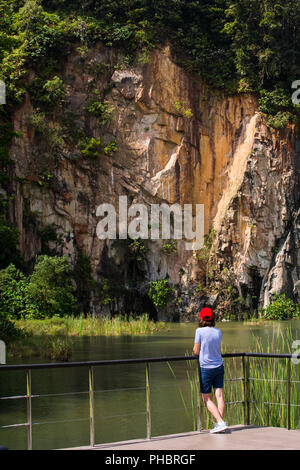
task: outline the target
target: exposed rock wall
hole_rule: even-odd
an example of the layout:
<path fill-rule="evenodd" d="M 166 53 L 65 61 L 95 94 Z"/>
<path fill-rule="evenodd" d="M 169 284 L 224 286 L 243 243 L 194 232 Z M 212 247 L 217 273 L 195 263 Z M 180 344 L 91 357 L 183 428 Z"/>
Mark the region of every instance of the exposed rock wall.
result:
<path fill-rule="evenodd" d="M 100 241 L 96 235 L 96 207 L 105 201 L 117 205 L 119 195 L 127 195 L 131 202 L 156 203 L 205 204 L 205 232 L 215 228 L 220 267 L 227 261 L 233 266 L 241 293 L 246 297 L 258 291 L 262 303 L 267 303 L 271 292 L 275 290 L 286 291 L 299 297 L 299 187 L 297 177 L 297 150 L 293 128 L 276 136 L 267 128 L 257 110 L 256 100 L 252 95 L 226 96 L 207 89 L 199 79 L 191 76 L 173 62 L 168 48 L 154 51 L 148 64 L 127 67 L 118 53 L 99 44 L 84 59 L 75 49 L 64 65 L 62 75 L 67 91 L 66 101 L 47 120 L 48 135 L 44 137 L 29 120 L 34 108 L 28 94 L 24 104 L 14 112 L 14 129 L 22 132 L 23 137 L 14 139 L 11 153 L 15 168 L 12 183 L 16 196 L 11 205 L 11 216 L 20 230 L 20 249 L 26 261 L 33 260 L 45 241 L 41 235 L 47 233 L 47 228 L 54 226 L 58 236 L 55 240 L 46 240 L 50 248 L 59 254 L 65 254 L 73 266 L 80 250 L 90 257 L 94 278 L 111 277 L 115 282 L 126 285 L 128 277 L 125 266 L 126 251 L 107 241 Z M 196 254 L 185 250 L 183 243 L 178 243 L 176 255 L 164 256 L 161 251 L 162 242 L 149 242 L 147 258 L 142 267 L 145 282 L 167 276 L 184 292 L 184 300 L 177 310 L 182 313 L 189 303 L 189 289 L 202 278 Z M 71 133 L 76 129 L 107 142 L 116 139 L 118 151 L 110 156 L 102 156 L 95 160 L 84 159 Z M 84 110 L 87 101 L 95 88 L 113 109 L 112 119 L 105 126 Z M 104 308 L 91 297 L 91 310 L 100 311 Z M 121 308 L 117 301 L 112 308 Z"/>
<path fill-rule="evenodd" d="M 262 306 L 268 305 L 273 293 L 285 293 L 299 302 L 299 240 L 299 152 L 294 129 L 273 133 L 265 124 L 262 118 L 258 116 L 255 131 L 255 136 L 252 148 L 247 158 L 246 167 L 243 174 L 242 183 L 232 199 L 219 232 L 218 245 L 221 255 L 227 252 L 237 276 L 241 293 L 244 297 L 248 297 L 248 302 L 250 306 L 256 307 L 258 303 Z"/>

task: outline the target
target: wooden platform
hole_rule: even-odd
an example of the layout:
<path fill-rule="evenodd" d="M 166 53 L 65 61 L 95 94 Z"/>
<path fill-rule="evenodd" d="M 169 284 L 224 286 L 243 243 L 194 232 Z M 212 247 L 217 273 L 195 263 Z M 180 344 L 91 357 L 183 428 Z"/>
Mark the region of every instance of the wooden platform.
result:
<path fill-rule="evenodd" d="M 137 440 L 97 445 L 92 448 L 88 446 L 69 449 L 64 450 L 113 450 L 117 451 L 128 450 L 132 451 L 139 450 L 241 450 L 295 450 L 300 449 L 300 430 L 287 430 L 283 428 L 247 426 L 240 425 L 230 427 L 228 430 L 218 434 L 210 434 L 209 431 L 195 432 L 165 436 L 155 437 L 150 440 L 141 439 Z"/>

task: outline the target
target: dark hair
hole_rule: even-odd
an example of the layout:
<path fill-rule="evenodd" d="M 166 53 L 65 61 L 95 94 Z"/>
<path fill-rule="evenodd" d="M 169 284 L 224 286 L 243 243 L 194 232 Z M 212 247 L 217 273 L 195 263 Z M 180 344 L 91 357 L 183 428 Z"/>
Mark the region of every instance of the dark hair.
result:
<path fill-rule="evenodd" d="M 200 318 L 199 317 L 199 322 L 198 324 L 199 328 L 206 327 L 214 327 L 215 325 L 215 321 L 214 317 L 212 320 L 203 320 Z"/>

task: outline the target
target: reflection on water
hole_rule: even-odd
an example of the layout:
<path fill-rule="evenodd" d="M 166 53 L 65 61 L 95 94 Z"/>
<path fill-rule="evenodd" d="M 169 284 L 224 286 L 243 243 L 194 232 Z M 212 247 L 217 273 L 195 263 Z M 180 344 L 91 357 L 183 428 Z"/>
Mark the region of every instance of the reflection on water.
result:
<path fill-rule="evenodd" d="M 32 394 L 45 396 L 32 398 L 33 433 L 33 449 L 47 449 L 89 445 L 89 421 L 88 370 L 84 368 L 67 368 L 69 369 L 37 370 L 32 371 Z M 95 431 L 96 443 L 107 442 L 144 437 L 146 432 L 145 365 L 144 364 L 95 367 Z M 169 324 L 170 330 L 145 337 L 74 337 L 74 343 L 72 361 L 82 361 L 184 355 L 192 352 L 196 324 Z M 172 363 L 172 371 L 166 363 L 151 364 L 151 395 L 152 429 L 153 435 L 191 431 L 193 424 L 193 412 L 190 406 L 190 387 L 187 381 L 187 363 Z M 291 352 L 291 340 L 299 339 L 300 320 L 288 322 L 274 322 L 263 325 L 245 325 L 241 323 L 225 322 L 217 325 L 222 331 L 223 352 L 255 350 L 255 338 L 259 338 L 266 350 L 271 339 L 281 335 L 288 339 L 283 351 L 276 349 L 276 341 L 273 352 Z M 0 400 L 0 426 L 27 422 L 26 399 Z M 24 371 L 12 372 L 0 372 L 0 396 L 24 395 L 26 388 Z M 27 442 L 26 428 L 0 429 L 0 445 L 5 445 L 12 449 L 25 449 Z M 25 363 L 36 362 L 36 359 L 27 358 Z M 191 367 L 196 367 L 196 360 Z"/>

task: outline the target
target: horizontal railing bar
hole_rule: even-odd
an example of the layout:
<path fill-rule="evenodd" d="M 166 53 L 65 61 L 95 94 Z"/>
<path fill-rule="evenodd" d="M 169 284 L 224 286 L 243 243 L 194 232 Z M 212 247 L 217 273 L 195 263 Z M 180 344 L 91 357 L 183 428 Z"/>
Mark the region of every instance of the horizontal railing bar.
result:
<path fill-rule="evenodd" d="M 300 360 L 300 355 L 284 353 L 282 354 L 261 353 L 249 352 L 250 353 L 246 352 L 242 355 L 249 357 L 253 357 L 272 358 L 284 359 L 291 358 L 295 358 L 293 359 L 299 358 Z"/>
<path fill-rule="evenodd" d="M 29 423 L 20 423 L 22 424 L 18 424 L 6 425 L 0 426 L 0 429 L 9 428 L 24 427 L 28 427 L 29 425 Z"/>
<path fill-rule="evenodd" d="M 15 399 L 23 399 L 28 397 L 25 395 L 21 395 L 23 396 L 12 396 L 4 397 L 0 397 L 0 400 L 4 400 Z"/>
<path fill-rule="evenodd" d="M 286 379 L 279 379 L 265 378 L 261 378 L 249 377 L 248 380 L 253 380 L 264 381 L 281 382 L 285 383 L 289 380 Z M 288 381 L 292 384 L 293 383 L 300 383 L 300 381 L 297 381 L 292 380 Z"/>
<path fill-rule="evenodd" d="M 161 362 L 198 360 L 198 356 L 172 356 L 170 357 L 163 357 L 141 358 L 129 359 L 109 360 L 97 361 L 75 362 L 52 363 L 32 364 L 1 365 L 0 366 L 0 370 L 14 370 L 35 369 L 58 368 L 83 367 L 94 366 L 117 365 L 132 364 L 157 363 Z M 290 354 L 278 354 L 241 352 L 239 353 L 225 353 L 221 356 L 225 358 L 240 357 L 245 357 L 278 358 L 284 359 L 285 358 L 300 358 L 300 355 Z"/>
<path fill-rule="evenodd" d="M 287 383 L 287 379 L 276 379 L 264 378 L 248 377 L 248 380 L 266 381 L 279 382 Z"/>
<path fill-rule="evenodd" d="M 242 400 L 239 401 L 237 401 L 225 402 L 226 405 L 236 404 L 240 404 L 245 402 Z"/>
<path fill-rule="evenodd" d="M 187 407 L 181 406 L 183 407 L 168 409 L 163 409 L 155 410 L 155 409 L 151 411 L 153 414 L 162 413 L 166 413 L 168 412 L 179 411 L 191 410 L 195 409 L 191 406 Z"/>
<path fill-rule="evenodd" d="M 76 422 L 89 421 L 89 418 L 76 418 L 78 419 L 64 420 L 47 421 L 41 422 L 33 422 L 32 425 L 37 425 L 52 424 L 56 424 L 67 423 Z"/>
<path fill-rule="evenodd" d="M 54 363 L 32 364 L 5 365 L 0 365 L 0 370 L 14 370 L 35 369 L 58 368 L 82 367 L 97 366 L 116 365 L 135 364 L 139 364 L 161 362 L 175 361 L 188 360 L 194 360 L 198 359 L 198 356 L 175 356 L 171 357 L 165 357 L 143 358 L 129 359 L 109 360 L 97 361 L 75 362 Z"/>
<path fill-rule="evenodd" d="M 99 421 L 103 420 L 104 419 L 108 419 L 124 417 L 129 416 L 144 415 L 148 412 L 146 410 L 144 411 L 137 412 L 131 413 L 121 414 L 117 415 L 113 415 L 103 416 L 99 417 Z"/>
<path fill-rule="evenodd" d="M 257 405 L 263 404 L 272 405 L 287 406 L 287 403 L 283 402 L 282 403 L 280 402 L 265 402 L 255 401 L 251 401 L 249 402 Z M 295 404 L 291 404 L 290 402 L 289 406 L 300 407 L 300 405 Z"/>
<path fill-rule="evenodd" d="M 94 393 L 98 393 L 113 392 L 123 391 L 140 390 L 144 390 L 147 388 L 145 387 L 131 387 L 127 388 L 111 389 L 98 390 L 94 390 Z M 153 386 L 152 388 L 154 388 Z"/>
<path fill-rule="evenodd" d="M 67 392 L 63 393 L 47 394 L 39 394 L 31 395 L 31 398 L 37 398 L 50 397 L 63 396 L 74 395 L 87 394 L 90 392 L 86 391 L 83 391 L 79 392 Z"/>
<path fill-rule="evenodd" d="M 224 381 L 237 381 L 244 380 L 243 377 L 240 377 L 236 378 L 224 379 Z"/>

